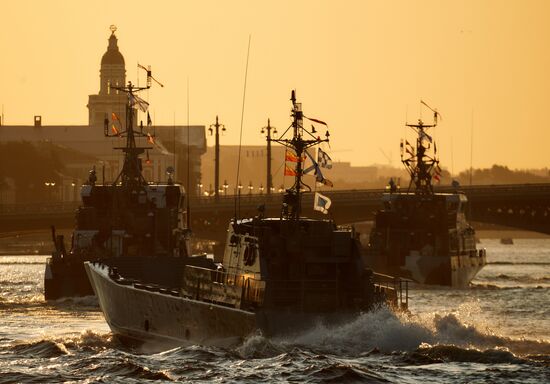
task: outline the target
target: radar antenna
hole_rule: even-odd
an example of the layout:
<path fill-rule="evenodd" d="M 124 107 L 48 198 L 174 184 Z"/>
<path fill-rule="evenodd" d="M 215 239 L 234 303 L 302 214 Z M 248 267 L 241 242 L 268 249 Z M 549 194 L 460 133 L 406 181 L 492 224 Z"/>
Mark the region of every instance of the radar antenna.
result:
<path fill-rule="evenodd" d="M 432 137 L 426 131 L 430 128 L 436 127 L 439 114 L 436 109 L 433 109 L 421 99 L 421 103 L 428 108 L 434 113 L 433 120 L 433 124 L 426 124 L 419 118 L 417 124 L 411 124 L 407 123 L 406 126 L 411 127 L 417 134 L 415 147 L 407 141 L 401 141 L 401 160 L 411 177 L 409 188 L 409 192 L 414 184 L 416 194 L 428 195 L 433 194 L 433 188 L 432 179 L 439 181 L 441 172 L 436 151 L 436 144 Z M 432 143 L 434 147 L 433 155 L 429 153 Z"/>

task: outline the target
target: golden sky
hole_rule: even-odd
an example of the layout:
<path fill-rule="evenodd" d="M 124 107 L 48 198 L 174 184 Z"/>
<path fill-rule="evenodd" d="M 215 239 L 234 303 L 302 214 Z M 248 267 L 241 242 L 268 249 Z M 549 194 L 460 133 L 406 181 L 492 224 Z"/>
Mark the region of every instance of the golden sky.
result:
<path fill-rule="evenodd" d="M 331 149 L 334 160 L 351 161 L 353 165 L 388 164 L 387 155 L 398 166 L 400 138 L 413 136 L 404 127 L 405 119 L 414 122 L 420 115 L 420 98 L 439 110 L 443 118 L 435 132 L 442 165 L 455 173 L 470 166 L 471 131 L 473 126 L 473 167 L 488 167 L 495 163 L 517 168 L 550 166 L 550 0 L 507 1 L 503 0 L 441 1 L 235 1 L 42 1 L 2 1 L 0 31 L 0 104 L 4 105 L 5 124 L 32 124 L 33 115 L 42 114 L 44 124 L 87 124 L 87 95 L 99 92 L 99 62 L 106 49 L 110 24 L 116 24 L 120 48 L 126 60 L 127 80 L 136 81 L 136 62 L 152 66 L 153 73 L 166 87 L 150 89 L 148 97 L 156 124 L 187 124 L 187 80 L 190 85 L 190 124 L 211 124 L 217 113 L 228 131 L 221 144 L 238 144 L 248 37 L 252 35 L 245 109 L 243 144 L 257 145 L 265 142 L 259 131 L 269 118 L 279 130 L 289 126 L 290 90 L 295 88 L 306 115 L 328 121 L 332 136 Z M 432 119 L 426 109 L 422 111 L 424 121 Z"/>

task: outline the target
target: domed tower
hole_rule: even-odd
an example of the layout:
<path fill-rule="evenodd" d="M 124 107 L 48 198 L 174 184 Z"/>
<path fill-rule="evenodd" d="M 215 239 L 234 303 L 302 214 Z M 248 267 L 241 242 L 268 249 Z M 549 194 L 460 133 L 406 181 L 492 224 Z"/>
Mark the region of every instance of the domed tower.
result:
<path fill-rule="evenodd" d="M 119 50 L 117 37 L 115 35 L 116 27 L 111 25 L 111 35 L 109 38 L 109 42 L 107 50 L 102 57 L 100 73 L 100 95 L 105 95 L 110 93 L 110 89 L 109 85 L 120 86 L 125 86 L 125 62 L 123 57 Z"/>
<path fill-rule="evenodd" d="M 127 101 L 125 94 L 121 94 L 116 90 L 112 89 L 111 86 L 124 86 L 126 81 L 125 74 L 126 74 L 124 57 L 119 50 L 118 44 L 118 40 L 115 34 L 116 28 L 113 24 L 110 28 L 111 34 L 108 40 L 108 45 L 107 50 L 103 55 L 101 60 L 100 75 L 100 87 L 99 94 L 95 95 L 89 95 L 89 102 L 87 106 L 89 110 L 89 126 L 100 126 L 103 128 L 105 118 L 108 119 L 111 125 L 113 111 L 118 116 L 123 127 L 125 124 L 125 105 Z"/>

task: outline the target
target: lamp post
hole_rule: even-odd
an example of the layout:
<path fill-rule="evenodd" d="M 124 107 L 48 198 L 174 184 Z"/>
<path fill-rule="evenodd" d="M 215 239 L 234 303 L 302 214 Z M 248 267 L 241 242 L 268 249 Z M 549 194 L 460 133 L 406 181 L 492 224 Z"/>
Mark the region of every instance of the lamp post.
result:
<path fill-rule="evenodd" d="M 48 181 L 43 184 L 46 186 L 48 197 L 48 201 L 50 201 L 50 202 L 54 200 L 53 198 L 54 194 L 54 188 L 56 184 L 55 182 L 48 182 Z"/>
<path fill-rule="evenodd" d="M 271 131 L 273 128 L 273 135 L 277 134 L 276 128 L 270 126 L 270 120 L 269 118 L 267 126 L 262 128 L 261 131 L 262 134 L 266 134 L 267 148 L 267 178 L 266 185 L 268 195 L 273 191 L 272 186 L 273 188 L 271 169 L 271 137 L 272 133 Z"/>
<path fill-rule="evenodd" d="M 250 197 L 254 188 L 251 181 L 250 181 L 248 187 L 249 193 L 248 193 L 249 195 Z"/>
<path fill-rule="evenodd" d="M 77 185 L 76 182 L 73 181 L 71 184 L 71 185 L 73 188 L 73 202 L 76 202 L 77 201 L 77 197 L 76 186 Z"/>
<path fill-rule="evenodd" d="M 200 181 L 197 185 L 199 199 L 202 195 L 202 189 L 203 185 Z"/>
<path fill-rule="evenodd" d="M 47 201 L 49 202 L 51 201 L 50 188 L 49 189 L 50 185 L 50 182 L 44 182 L 45 188 L 46 186 L 47 197 Z"/>
<path fill-rule="evenodd" d="M 261 184 L 259 188 L 259 194 L 262 195 L 264 190 L 263 184 Z"/>
<path fill-rule="evenodd" d="M 224 180 L 223 188 L 224 194 L 224 196 L 227 196 L 227 191 L 229 187 L 228 182 L 227 184 L 227 180 Z"/>
<path fill-rule="evenodd" d="M 219 129 L 220 127 L 223 133 L 227 130 L 223 124 L 219 124 L 218 117 L 217 115 L 215 124 L 211 124 L 209 128 L 210 135 L 214 134 L 215 130 L 215 191 L 215 195 L 217 200 L 219 196 L 219 152 L 220 151 L 219 144 Z"/>
<path fill-rule="evenodd" d="M 243 186 L 242 184 L 240 180 L 237 186 L 237 194 L 240 195 L 241 193 L 242 188 L 243 190 Z"/>

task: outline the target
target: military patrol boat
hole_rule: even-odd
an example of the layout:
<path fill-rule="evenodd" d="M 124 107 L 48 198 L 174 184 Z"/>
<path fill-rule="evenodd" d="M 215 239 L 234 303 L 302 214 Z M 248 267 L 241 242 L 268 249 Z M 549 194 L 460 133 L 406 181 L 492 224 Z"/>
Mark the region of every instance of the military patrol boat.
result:
<path fill-rule="evenodd" d="M 401 159 L 411 177 L 407 193 L 400 193 L 395 183 L 391 180 L 389 186 L 390 192 L 383 195 L 382 200 L 384 208 L 376 213 L 367 251 L 367 264 L 371 267 L 389 274 L 410 278 L 418 283 L 450 286 L 455 287 L 466 287 L 486 263 L 485 249 L 476 250 L 475 231 L 466 221 L 467 197 L 456 188 L 454 193 L 434 193 L 432 179 L 439 180 L 441 174 L 435 141 L 426 131 L 437 125 L 438 111 L 430 108 L 434 114 L 434 124 L 425 124 L 420 118 L 417 124 L 405 124 L 417 133 L 415 147 L 407 141 L 401 143 Z M 433 144 L 433 155 L 430 150 Z"/>
<path fill-rule="evenodd" d="M 106 184 L 98 184 L 95 168 L 91 170 L 87 181 L 81 188 L 82 205 L 76 211 L 76 227 L 73 233 L 70 251 L 66 251 L 62 235 L 53 234 L 55 249 L 51 258 L 47 259 L 44 284 L 46 300 L 62 297 L 93 295 L 93 291 L 84 269 L 83 261 L 102 259 L 105 263 L 122 271 L 135 278 L 147 277 L 153 280 L 170 281 L 173 277 L 173 266 L 182 266 L 184 257 L 188 255 L 185 230 L 183 226 L 182 208 L 184 197 L 184 189 L 172 180 L 173 169 L 168 169 L 168 182 L 151 183 L 144 179 L 140 155 L 153 147 L 138 147 L 135 138 L 142 137 L 152 144 L 154 137 L 142 128 L 136 129 L 137 109 L 146 110 L 148 103 L 136 94 L 151 87 L 151 71 L 147 70 L 147 87 L 135 87 L 130 81 L 126 87 L 110 87 L 128 95 L 126 109 L 126 128 L 120 127 L 120 119 L 113 112 L 112 121 L 105 117 L 104 130 L 105 137 L 116 136 L 127 138 L 125 146 L 117 149 L 124 153 L 124 163 L 120 173 L 114 182 Z M 153 272 L 149 267 L 162 261 L 165 269 Z"/>
<path fill-rule="evenodd" d="M 292 149 L 294 185 L 285 192 L 280 217 L 266 218 L 260 209 L 258 216 L 246 219 L 236 218 L 229 223 L 223 263 L 206 267 L 187 265 L 181 269 L 181 279 L 178 285 L 161 286 L 127 280 L 123 273 L 102 262 L 86 262 L 85 267 L 107 322 L 113 332 L 124 340 L 137 341 L 156 341 L 168 346 L 191 343 L 210 344 L 225 344 L 235 342 L 259 329 L 266 335 L 291 334 L 301 329 L 313 326 L 320 320 L 334 322 L 347 320 L 382 303 L 388 303 L 396 307 L 406 308 L 408 298 L 405 283 L 398 279 L 376 274 L 363 266 L 358 237 L 352 228 L 337 227 L 331 219 L 306 218 L 301 216 L 301 196 L 309 187 L 302 181 L 303 163 L 306 149 L 329 140 L 328 130 L 325 140 L 315 136 L 303 127 L 304 114 L 292 91 L 292 123 L 286 132 L 291 132 L 288 138 L 270 139 Z"/>

